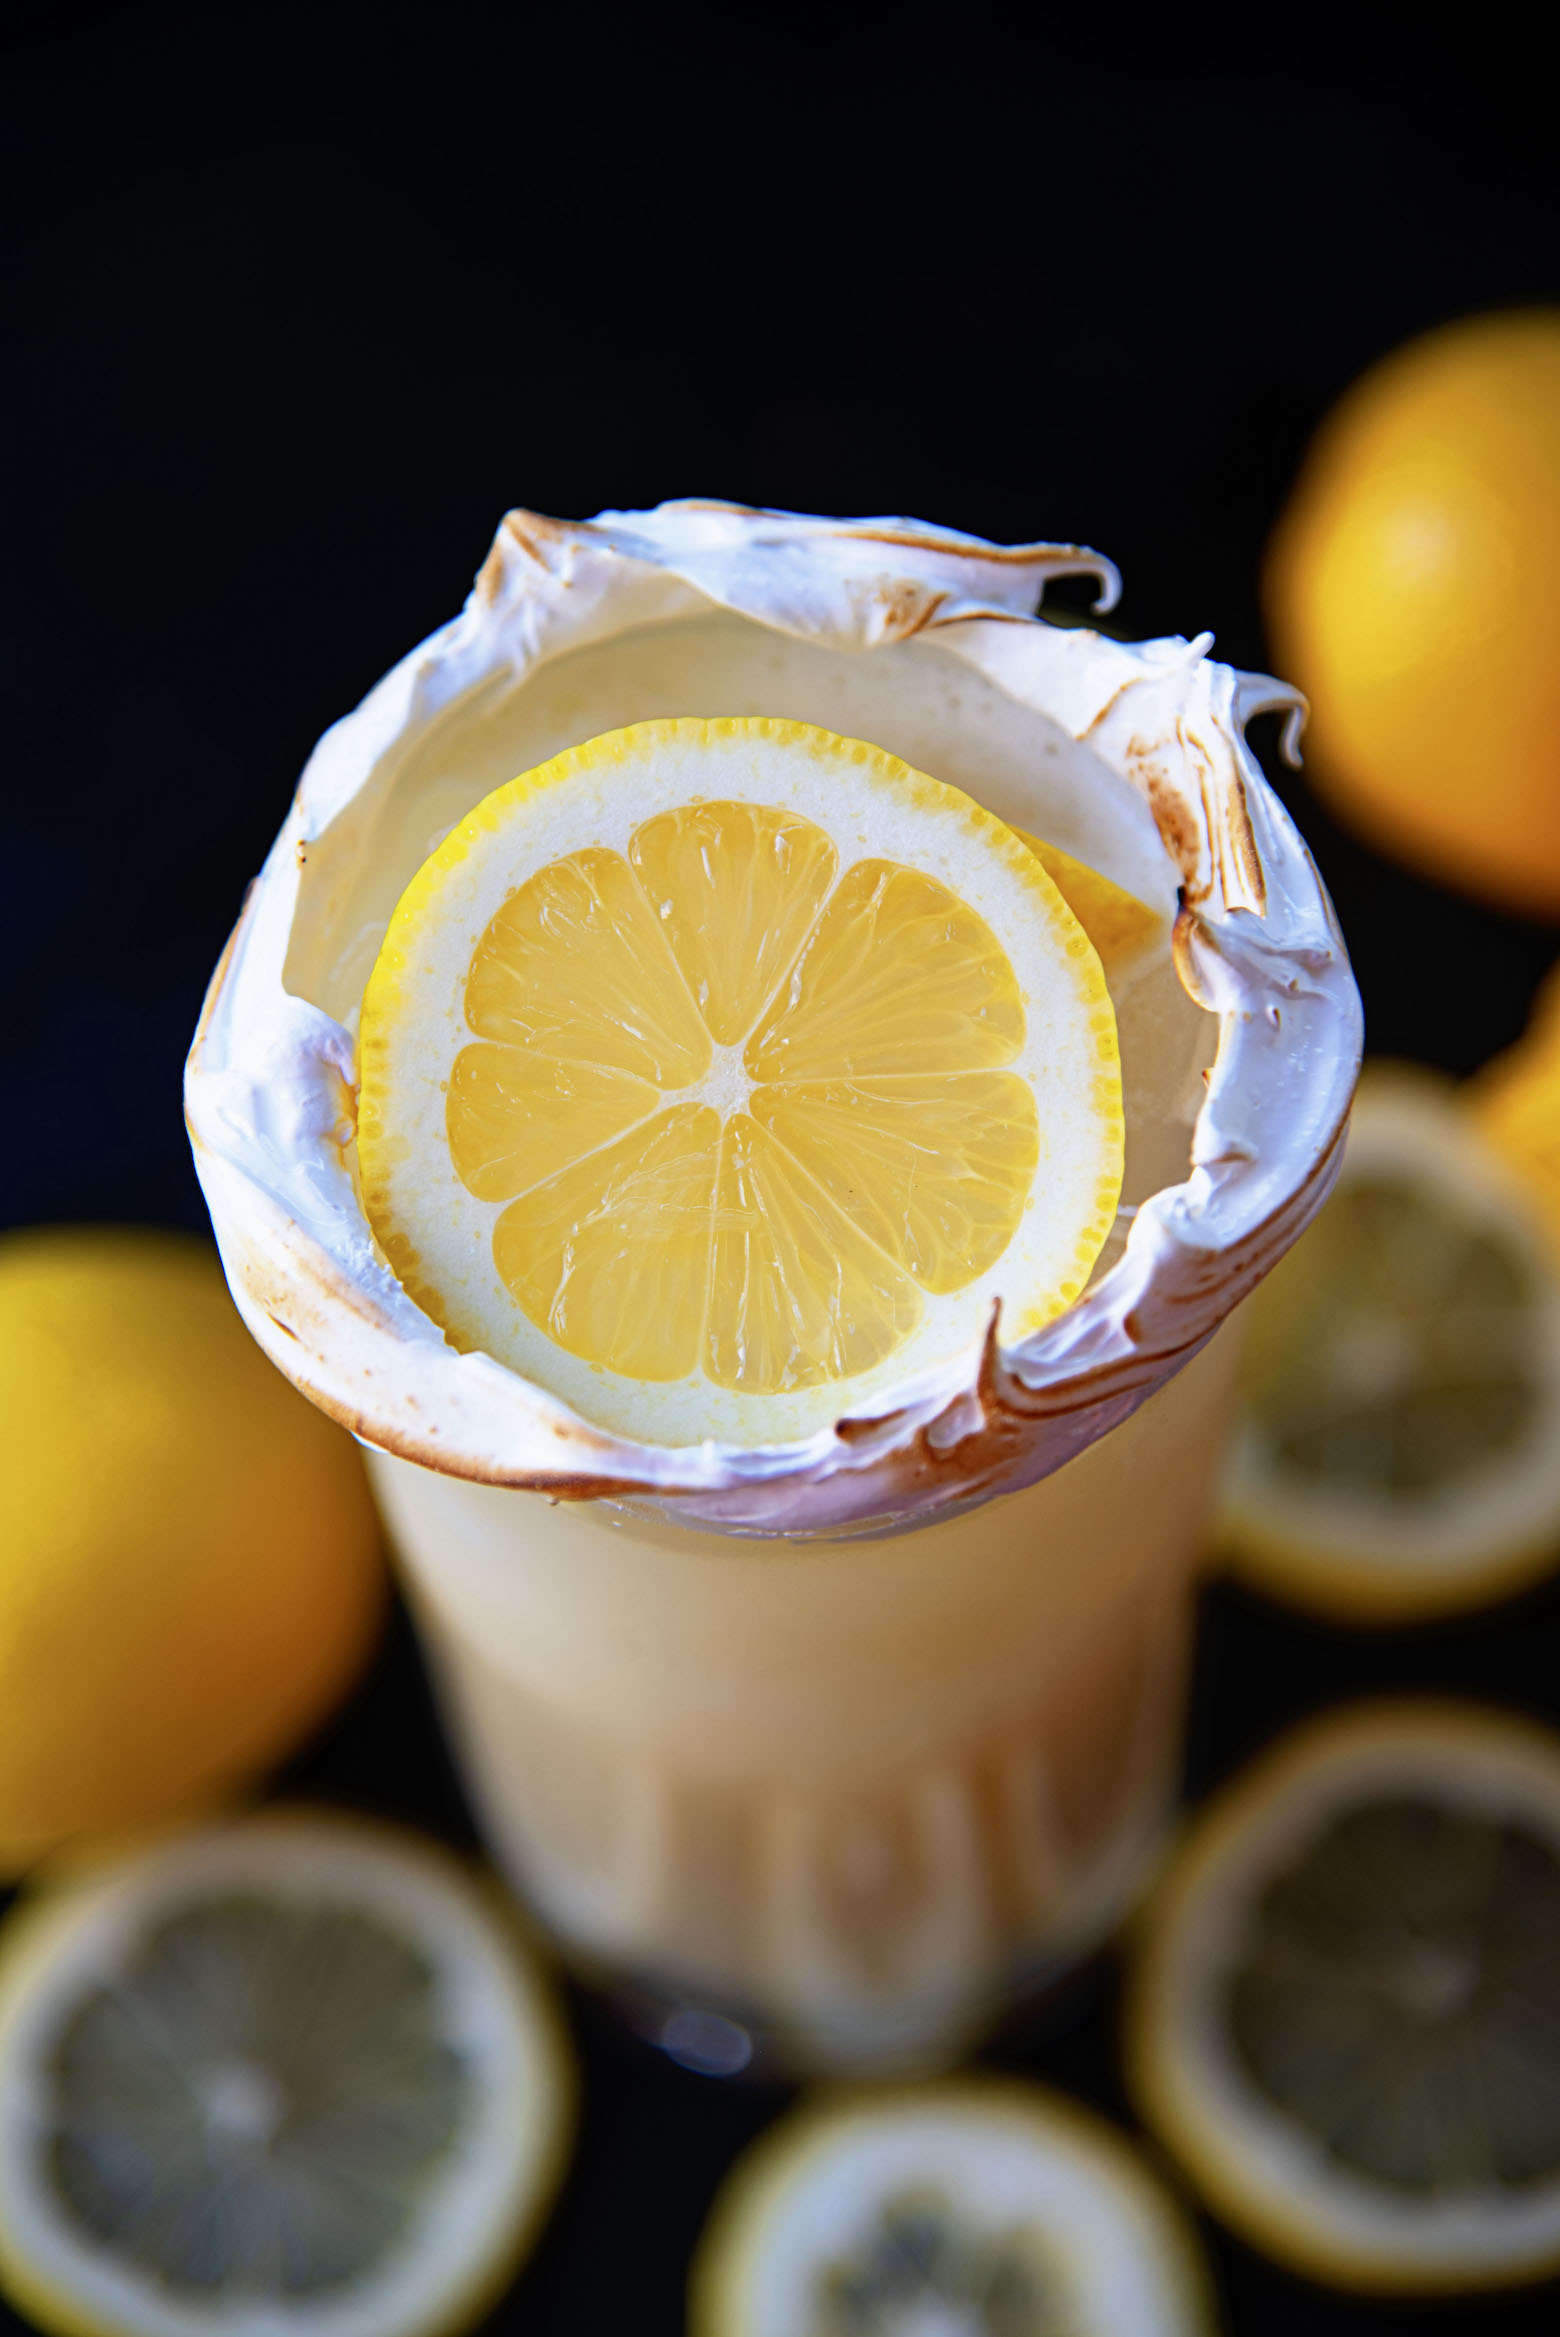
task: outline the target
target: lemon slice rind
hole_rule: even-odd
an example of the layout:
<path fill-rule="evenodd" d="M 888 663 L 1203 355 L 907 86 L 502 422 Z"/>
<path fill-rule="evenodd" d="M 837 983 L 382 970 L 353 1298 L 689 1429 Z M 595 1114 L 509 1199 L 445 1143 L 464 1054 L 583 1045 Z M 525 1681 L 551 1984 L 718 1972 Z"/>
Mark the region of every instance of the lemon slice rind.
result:
<path fill-rule="evenodd" d="M 690 2337 L 812 2337 L 817 2279 L 869 2243 L 874 2218 L 896 2193 L 932 2191 L 989 2244 L 1026 2229 L 1067 2293 L 1066 2327 L 1123 2337 L 1198 2337 L 1214 2327 L 1206 2271 L 1190 2228 L 1172 2197 L 1122 2135 L 1080 2105 L 1031 2083 L 981 2077 L 918 2086 L 828 2090 L 788 2114 L 746 2153 L 724 2185 L 697 2248 L 690 2285 Z"/>
<path fill-rule="evenodd" d="M 1299 1727 L 1255 1762 L 1200 1815 L 1139 1920 L 1123 2023 L 1128 2084 L 1147 2123 L 1213 2211 L 1251 2244 L 1311 2280 L 1367 2294 L 1432 2294 L 1516 2285 L 1560 2268 L 1560 2174 L 1529 2193 L 1437 2189 L 1412 2204 L 1336 2160 L 1260 2094 L 1234 2058 L 1220 2015 L 1217 1990 L 1238 1955 L 1245 1909 L 1324 1818 L 1379 1791 L 1422 1793 L 1452 1809 L 1522 1821 L 1560 1851 L 1560 1739 L 1510 1714 L 1447 1700 L 1401 1698 L 1353 1706 Z"/>
<path fill-rule="evenodd" d="M 529 2249 L 564 2171 L 574 2124 L 574 2069 L 559 2013 L 529 1954 L 511 1906 L 449 1855 L 399 1829 L 305 1807 L 154 1844 L 131 1856 L 70 1871 L 12 1913 L 0 1937 L 0 2284 L 33 2320 L 65 2337 L 210 2337 L 213 2328 L 313 2337 L 450 2337 L 479 2317 L 512 2278 Z M 441 2023 L 466 2079 L 464 2125 L 401 2236 L 371 2273 L 308 2305 L 252 2292 L 188 2301 L 84 2232 L 53 2194 L 39 2162 L 52 2111 L 48 2056 L 75 2004 L 112 1979 L 148 1924 L 226 1892 L 275 1895 L 282 1904 L 358 1912 L 398 1935 L 432 1967 Z"/>
<path fill-rule="evenodd" d="M 1462 1483 L 1443 1479 L 1432 1500 L 1408 1501 L 1278 1471 L 1249 1412 L 1235 1430 L 1218 1527 L 1219 1545 L 1237 1574 L 1260 1592 L 1328 1619 L 1384 1627 L 1461 1611 L 1512 1593 L 1548 1570 L 1560 1553 L 1560 1279 L 1552 1247 L 1528 1193 L 1484 1138 L 1449 1082 L 1411 1065 L 1370 1065 L 1359 1089 L 1339 1191 L 1346 1204 L 1350 1183 L 1382 1174 L 1426 1190 L 1476 1230 L 1485 1229 L 1524 1272 L 1530 1285 L 1532 1417 L 1518 1447 L 1481 1463 Z M 1279 1274 L 1304 1272 L 1304 1238 Z M 1258 1309 L 1277 1303 L 1277 1281 L 1254 1300 Z"/>

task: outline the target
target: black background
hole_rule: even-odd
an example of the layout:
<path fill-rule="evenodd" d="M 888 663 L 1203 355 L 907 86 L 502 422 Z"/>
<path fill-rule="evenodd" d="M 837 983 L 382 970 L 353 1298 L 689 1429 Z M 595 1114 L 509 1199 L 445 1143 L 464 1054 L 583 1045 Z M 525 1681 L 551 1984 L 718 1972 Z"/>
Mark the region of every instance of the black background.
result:
<path fill-rule="evenodd" d="M 1135 48 L 1123 20 L 1028 14 L 1016 32 L 971 8 L 860 19 L 760 7 L 728 20 L 563 8 L 55 8 L 20 11 L 6 37 L 0 619 L 4 865 L 0 915 L 0 1224 L 69 1217 L 205 1223 L 179 1120 L 179 1071 L 205 979 L 315 736 L 460 601 L 502 510 L 515 502 L 565 516 L 696 493 L 834 513 L 907 513 L 1005 539 L 1084 539 L 1119 560 L 1131 633 L 1215 629 L 1226 659 L 1265 664 L 1256 582 L 1261 545 L 1315 422 L 1353 375 L 1410 333 L 1465 311 L 1555 296 L 1556 148 L 1538 65 L 1479 27 L 1478 53 L 1372 50 L 1366 33 L 1180 30 L 1156 52 Z M 588 2089 L 582 2149 L 558 2216 L 495 2326 L 538 2332 L 676 2331 L 687 2252 L 723 2167 L 779 2100 L 659 2066 L 578 2005 Z M 1560 1593 L 1544 1591 L 1477 1621 L 1373 1639 L 1306 1626 L 1221 1587 L 1208 1596 L 1188 1765 L 1199 1792 L 1294 1715 L 1365 1687 L 1446 1686 L 1560 1717 Z M 1516 1034 L 1560 937 L 1424 888 L 1350 843 L 1291 774 L 1274 772 L 1334 890 L 1365 995 L 1370 1045 L 1467 1071 Z M 401 1622 L 363 1692 L 285 1781 L 471 1838 Z M 1552 2329 L 1557 2292 L 1455 2306 L 1366 2307 L 1292 2283 L 1210 2228 L 1230 2332 Z M 1113 2069 L 1114 1976 L 1102 1970 L 1044 2030 L 1001 2053 L 1129 2118 Z"/>

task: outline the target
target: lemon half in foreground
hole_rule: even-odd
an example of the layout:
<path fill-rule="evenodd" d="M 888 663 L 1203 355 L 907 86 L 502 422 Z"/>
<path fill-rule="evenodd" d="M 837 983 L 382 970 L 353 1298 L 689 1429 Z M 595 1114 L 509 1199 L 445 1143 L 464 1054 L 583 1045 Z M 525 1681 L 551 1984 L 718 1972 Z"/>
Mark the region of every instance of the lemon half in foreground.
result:
<path fill-rule="evenodd" d="M 1041 1326 L 1079 1295 L 1115 1217 L 1124 1132 L 1114 1015 L 1097 952 L 1033 851 L 970 799 L 868 745 L 787 720 L 651 721 L 592 741 L 487 797 L 428 860 L 397 908 L 362 1005 L 358 1142 L 363 1206 L 391 1268 L 455 1346 L 494 1355 L 608 1427 L 655 1441 L 773 1442 L 811 1433 L 878 1388 L 944 1361 L 981 1337 L 1000 1298 L 1009 1340 Z"/>
<path fill-rule="evenodd" d="M 1449 1082 L 1405 1068 L 1374 1066 L 1360 1086 L 1341 1180 L 1329 1202 L 1253 1299 L 1221 1533 L 1239 1571 L 1258 1588 L 1323 1615 L 1361 1623 L 1395 1623 L 1469 1607 L 1512 1590 L 1560 1557 L 1560 1278 L 1541 1221 L 1520 1184 L 1486 1143 Z"/>
<path fill-rule="evenodd" d="M 1220 2215 L 1252 2242 L 1306 2275 L 1347 2287 L 1408 2292 L 1504 2284 L 1560 2266 L 1560 1740 L 1530 1724 L 1477 1708 L 1404 1702 L 1353 1708 L 1295 1732 L 1209 1806 L 1150 1904 L 1128 2004 L 1129 2069 L 1141 2109 Z"/>
<path fill-rule="evenodd" d="M 474 2319 L 516 2266 L 560 2177 L 573 2111 L 570 2064 L 554 2010 L 502 1908 L 442 1854 L 394 1832 L 318 1813 L 279 1812 L 150 1850 L 24 1904 L 0 1932 L 0 2279 L 17 2304 L 47 2329 L 96 2337 L 207 2337 L 244 2328 L 282 2337 L 418 2337 Z"/>
<path fill-rule="evenodd" d="M 981 2337 L 1186 2337 L 1212 2328 L 1205 2276 L 1195 2241 L 1174 2202 L 1121 2135 L 1070 2101 L 1021 2082 L 979 2079 L 825 2099 L 791 2113 L 745 2155 L 723 2189 L 699 2247 L 691 2280 L 692 2337 L 901 2337 L 945 2331 Z"/>

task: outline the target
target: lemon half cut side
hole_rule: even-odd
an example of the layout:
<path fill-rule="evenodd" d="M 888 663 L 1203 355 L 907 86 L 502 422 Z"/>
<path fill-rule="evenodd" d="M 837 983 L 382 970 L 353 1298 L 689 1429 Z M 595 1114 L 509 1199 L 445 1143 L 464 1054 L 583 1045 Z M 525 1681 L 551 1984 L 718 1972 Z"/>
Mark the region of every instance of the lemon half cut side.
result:
<path fill-rule="evenodd" d="M 474 2321 L 516 2270 L 559 2183 L 572 2134 L 575 2077 L 560 2019 L 506 1904 L 451 1856 L 405 1832 L 322 1810 L 279 1808 L 231 1826 L 174 1838 L 67 1877 L 21 1903 L 0 1932 L 0 2284 L 33 2322 L 69 2337 L 171 2337 L 434 2337 Z"/>
<path fill-rule="evenodd" d="M 1001 1301 L 1005 1339 L 1036 1330 L 1079 1295 L 1110 1229 L 1120 1188 L 1124 1124 L 1114 1014 L 1096 949 L 1033 851 L 969 798 L 871 746 L 785 719 L 687 719 L 647 722 L 588 742 L 490 795 L 443 841 L 402 896 L 365 994 L 359 1040 L 359 1157 L 364 1211 L 397 1278 L 458 1349 L 489 1353 L 606 1427 L 654 1442 L 782 1443 L 829 1425 L 845 1408 L 969 1349 Z"/>
<path fill-rule="evenodd" d="M 1515 1716 L 1475 1706 L 1403 1699 L 1344 1708 L 1298 1728 L 1263 1755 L 1201 1813 L 1146 1910 L 1127 2002 L 1127 2071 L 1143 2114 L 1216 2212 L 1252 2244 L 1312 2279 L 1363 2291 L 1418 2293 L 1507 2285 L 1560 2268 L 1560 1737 Z"/>

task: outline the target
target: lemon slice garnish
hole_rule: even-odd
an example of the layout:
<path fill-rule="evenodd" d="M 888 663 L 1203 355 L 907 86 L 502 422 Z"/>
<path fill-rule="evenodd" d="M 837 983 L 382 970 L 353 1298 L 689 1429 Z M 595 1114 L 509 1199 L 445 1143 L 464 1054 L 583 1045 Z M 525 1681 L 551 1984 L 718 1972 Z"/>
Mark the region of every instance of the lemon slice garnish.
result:
<path fill-rule="evenodd" d="M 1096 949 L 1107 976 L 1112 976 L 1163 936 L 1165 921 L 1158 912 L 1103 874 L 1058 847 L 1020 828 L 1014 831 L 1040 861 Z"/>
<path fill-rule="evenodd" d="M 809 1432 L 882 1384 L 943 1360 L 980 1336 L 999 1297 L 1009 1339 L 1038 1327 L 1077 1297 L 1112 1224 L 1124 1134 L 1114 1017 L 1096 949 L 1031 850 L 971 800 L 872 747 L 798 723 L 763 718 L 649 722 L 590 742 L 489 796 L 437 849 L 402 898 L 366 992 L 361 1023 L 359 1142 L 363 1206 L 392 1268 L 455 1346 L 489 1352 L 608 1426 L 652 1439 L 770 1441 Z"/>
<path fill-rule="evenodd" d="M 502 1904 L 449 1856 L 398 1831 L 320 1812 L 280 1810 L 125 1857 L 26 1899 L 0 1932 L 0 2282 L 34 2322 L 74 2337 L 204 2337 L 241 2328 L 315 2337 L 426 2337 L 473 2321 L 517 2268 L 562 2175 L 572 2128 L 574 2079 L 559 2017 Z"/>
<path fill-rule="evenodd" d="M 1029 2083 L 978 2078 L 822 2098 L 786 2116 L 740 2160 L 717 2201 L 693 2264 L 690 2322 L 695 2337 L 890 2337 L 893 2332 L 968 2331 L 978 2337 L 1191 2337 L 1212 2327 L 1206 2276 L 1191 2232 L 1172 2200 L 1120 2134 L 1073 2102 Z"/>
<path fill-rule="evenodd" d="M 1560 1738 L 1497 1711 L 1405 1701 L 1345 1709 L 1298 1730 L 1261 1758 L 1204 1812 L 1149 1905 L 1128 2004 L 1128 2070 L 1146 2117 L 1219 2214 L 1249 2241 L 1307 2276 L 1352 2288 L 1410 2292 L 1499 2285 L 1560 2267 Z"/>
<path fill-rule="evenodd" d="M 1254 1297 L 1221 1533 L 1238 1569 L 1259 1588 L 1325 1615 L 1362 1622 L 1395 1622 L 1477 1604 L 1513 1589 L 1560 1556 L 1560 1279 L 1541 1224 L 1524 1191 L 1483 1138 L 1449 1082 L 1403 1067 L 1376 1065 L 1361 1083 L 1343 1172 L 1333 1198 Z"/>

